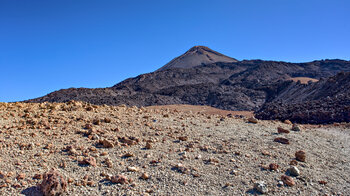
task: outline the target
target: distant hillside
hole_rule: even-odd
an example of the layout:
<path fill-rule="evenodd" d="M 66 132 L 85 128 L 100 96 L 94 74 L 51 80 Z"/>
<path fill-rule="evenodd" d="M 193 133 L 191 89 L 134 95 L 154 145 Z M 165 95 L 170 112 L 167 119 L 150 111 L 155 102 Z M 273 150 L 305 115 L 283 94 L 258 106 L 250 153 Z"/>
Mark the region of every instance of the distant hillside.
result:
<path fill-rule="evenodd" d="M 277 119 L 284 120 L 288 119 L 295 122 L 304 123 L 320 123 L 343 122 L 350 122 L 350 72 L 342 72 L 334 76 L 327 79 L 323 79 L 316 83 L 312 83 L 307 85 L 299 83 L 289 82 L 281 91 L 277 93 L 276 97 L 265 104 L 256 114 L 257 117 L 261 119 Z"/>
<path fill-rule="evenodd" d="M 285 88 L 289 85 L 298 83 L 290 81 L 290 78 L 301 77 L 306 77 L 318 80 L 325 81 L 322 78 L 330 77 L 342 71 L 350 71 L 350 62 L 342 60 L 324 60 L 305 63 L 293 63 L 272 61 L 252 60 L 238 61 L 234 59 L 223 55 L 206 47 L 194 47 L 181 56 L 154 72 L 127 79 L 117 84 L 112 87 L 92 89 L 82 88 L 73 88 L 56 91 L 42 97 L 25 101 L 28 102 L 66 102 L 72 100 L 78 100 L 100 105 L 104 104 L 112 105 L 144 106 L 178 104 L 205 105 L 227 110 L 237 110 L 244 111 L 253 110 L 258 111 L 265 103 L 280 100 L 278 99 L 292 100 L 292 96 L 298 95 L 287 94 Z M 203 55 L 207 53 L 214 63 L 205 64 Z M 193 62 L 190 58 L 194 58 Z"/>

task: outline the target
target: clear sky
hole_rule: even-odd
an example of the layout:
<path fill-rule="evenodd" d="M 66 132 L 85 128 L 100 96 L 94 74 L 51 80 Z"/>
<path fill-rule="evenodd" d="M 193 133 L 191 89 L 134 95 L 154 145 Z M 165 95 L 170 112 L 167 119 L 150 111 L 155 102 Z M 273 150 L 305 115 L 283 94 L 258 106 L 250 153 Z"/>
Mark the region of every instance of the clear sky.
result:
<path fill-rule="evenodd" d="M 175 57 L 180 55 L 195 45 L 205 45 L 217 51 L 240 60 L 249 59 L 280 60 L 294 62 L 302 62 L 329 58 L 350 59 L 350 0 L 195 0 L 39 0 L 0 0 L 0 102 L 17 101 L 38 97 L 59 89 L 73 87 L 106 87 L 111 86 L 129 77 L 134 77 L 140 74 L 154 71 Z"/>

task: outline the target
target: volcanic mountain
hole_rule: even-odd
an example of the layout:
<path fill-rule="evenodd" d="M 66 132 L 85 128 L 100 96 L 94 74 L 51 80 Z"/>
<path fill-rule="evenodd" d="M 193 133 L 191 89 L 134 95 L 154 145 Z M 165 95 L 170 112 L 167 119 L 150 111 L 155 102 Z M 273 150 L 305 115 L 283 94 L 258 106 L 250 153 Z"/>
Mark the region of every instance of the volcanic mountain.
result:
<path fill-rule="evenodd" d="M 203 46 L 195 46 L 182 55 L 172 60 L 168 63 L 159 69 L 157 70 L 160 71 L 173 68 L 192 68 L 201 65 L 211 64 L 214 63 L 223 62 L 228 63 L 237 62 L 237 60 L 233 58 L 226 56 L 207 47 Z"/>
<path fill-rule="evenodd" d="M 278 98 L 289 100 L 294 100 L 294 97 L 304 97 L 303 93 L 309 93 L 310 90 L 300 90 L 304 88 L 309 88 L 316 92 L 320 89 L 322 85 L 316 85 L 311 87 L 314 81 L 321 80 L 315 84 L 328 82 L 328 80 L 321 78 L 328 78 L 342 71 L 350 71 L 350 62 L 342 60 L 324 60 L 305 63 L 292 63 L 276 61 L 250 60 L 237 61 L 236 59 L 228 57 L 201 45 L 192 48 L 184 54 L 154 72 L 140 75 L 134 78 L 127 79 L 111 87 L 91 89 L 85 88 L 75 88 L 65 89 L 53 92 L 45 96 L 25 101 L 28 102 L 67 102 L 71 100 L 77 100 L 99 105 L 105 104 L 112 105 L 144 106 L 177 104 L 206 105 L 227 110 L 252 110 L 257 111 L 267 104 L 280 101 Z M 310 81 L 309 84 L 299 84 L 299 82 L 292 82 L 297 78 L 302 78 Z M 293 89 L 298 88 L 294 93 L 286 93 L 287 89 Z"/>

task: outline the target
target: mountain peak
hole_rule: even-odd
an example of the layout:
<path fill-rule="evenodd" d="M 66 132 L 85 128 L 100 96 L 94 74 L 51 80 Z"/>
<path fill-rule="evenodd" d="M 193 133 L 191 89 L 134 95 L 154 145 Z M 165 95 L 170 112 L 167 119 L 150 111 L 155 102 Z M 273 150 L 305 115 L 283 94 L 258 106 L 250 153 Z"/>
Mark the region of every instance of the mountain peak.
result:
<path fill-rule="evenodd" d="M 237 62 L 237 60 L 233 58 L 224 55 L 209 48 L 205 46 L 194 46 L 182 55 L 174 59 L 159 69 L 157 70 L 160 71 L 175 68 L 190 68 L 205 64 L 208 64 L 220 62 Z"/>

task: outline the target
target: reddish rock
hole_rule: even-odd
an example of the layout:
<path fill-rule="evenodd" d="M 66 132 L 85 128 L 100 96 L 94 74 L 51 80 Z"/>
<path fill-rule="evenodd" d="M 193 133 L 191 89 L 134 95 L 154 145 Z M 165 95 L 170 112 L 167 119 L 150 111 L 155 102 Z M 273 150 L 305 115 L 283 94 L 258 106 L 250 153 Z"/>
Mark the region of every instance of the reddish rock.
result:
<path fill-rule="evenodd" d="M 149 142 L 147 142 L 145 148 L 146 149 L 151 149 L 152 148 L 152 144 Z"/>
<path fill-rule="evenodd" d="M 43 175 L 43 179 L 42 183 L 38 185 L 38 187 L 42 192 L 44 195 L 45 196 L 52 196 L 59 195 L 63 193 L 67 190 L 67 183 L 62 175 L 55 169 L 51 169 L 51 170 Z"/>
<path fill-rule="evenodd" d="M 84 158 L 83 160 L 79 162 L 79 164 L 86 165 L 90 165 L 94 167 L 96 167 L 97 166 L 96 161 L 96 159 L 92 157 L 89 156 L 89 157 Z"/>
<path fill-rule="evenodd" d="M 278 132 L 279 134 L 284 133 L 288 133 L 286 134 L 290 133 L 290 131 L 285 129 L 281 127 L 276 128 L 278 129 Z"/>
<path fill-rule="evenodd" d="M 298 166 L 298 162 L 296 160 L 292 160 L 290 163 L 290 165 L 296 166 L 297 164 Z"/>
<path fill-rule="evenodd" d="M 122 157 L 126 158 L 133 157 L 135 155 L 131 153 L 127 153 L 122 156 Z"/>
<path fill-rule="evenodd" d="M 285 184 L 289 186 L 294 186 L 295 184 L 295 183 L 292 177 L 284 175 L 283 176 L 282 174 L 281 179 L 284 183 Z"/>
<path fill-rule="evenodd" d="M 102 140 L 100 140 L 99 143 L 101 145 L 105 148 L 113 148 L 114 146 L 114 145 L 111 141 L 104 139 Z"/>
<path fill-rule="evenodd" d="M 305 151 L 299 150 L 301 151 L 297 151 L 295 154 L 296 160 L 303 162 L 307 161 L 306 160 L 306 155 Z"/>
<path fill-rule="evenodd" d="M 130 181 L 128 178 L 122 175 L 119 175 L 111 177 L 111 180 L 109 180 L 113 183 L 128 184 Z"/>
<path fill-rule="evenodd" d="M 188 137 L 186 136 L 180 136 L 178 139 L 181 141 L 187 141 L 188 139 Z"/>
<path fill-rule="evenodd" d="M 279 137 L 278 137 L 274 139 L 274 142 L 277 142 L 283 144 L 290 144 L 289 140 L 285 138 Z"/>
<path fill-rule="evenodd" d="M 277 170 L 279 167 L 279 165 L 274 163 L 272 163 L 269 165 L 269 169 L 272 170 L 277 171 Z"/>
<path fill-rule="evenodd" d="M 258 120 L 256 118 L 252 117 L 247 119 L 248 121 L 249 122 L 254 124 L 258 123 Z"/>
<path fill-rule="evenodd" d="M 287 124 L 291 124 L 293 123 L 289 120 L 285 120 L 284 123 Z"/>
<path fill-rule="evenodd" d="M 327 184 L 327 182 L 322 180 L 318 182 L 320 183 L 318 184 L 325 185 Z"/>
<path fill-rule="evenodd" d="M 146 180 L 148 180 L 150 178 L 149 174 L 145 173 L 142 173 L 141 177 L 139 178 Z"/>

